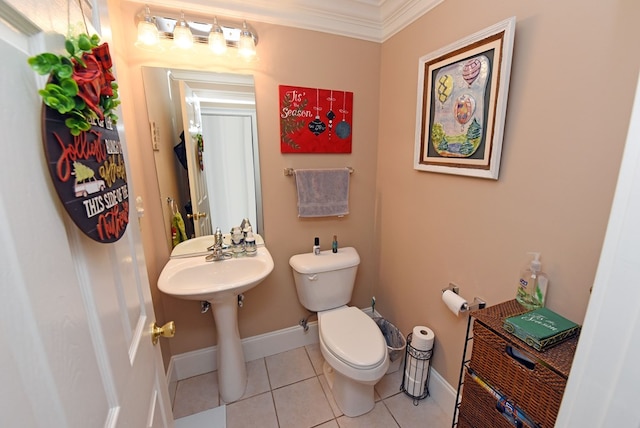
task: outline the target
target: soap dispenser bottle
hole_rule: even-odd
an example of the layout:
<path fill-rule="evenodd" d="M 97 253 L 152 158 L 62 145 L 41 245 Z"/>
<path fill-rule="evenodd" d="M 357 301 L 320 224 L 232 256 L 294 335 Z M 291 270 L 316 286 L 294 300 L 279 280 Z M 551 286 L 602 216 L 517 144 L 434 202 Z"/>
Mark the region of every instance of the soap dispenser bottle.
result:
<path fill-rule="evenodd" d="M 255 256 L 257 253 L 257 248 L 254 235 L 252 231 L 252 227 L 248 225 L 247 232 L 245 239 L 245 247 L 246 255 L 252 257 L 250 256 Z"/>
<path fill-rule="evenodd" d="M 529 267 L 523 270 L 520 276 L 517 290 L 516 299 L 519 303 L 528 309 L 533 310 L 544 306 L 548 284 L 548 276 L 541 270 L 540 253 L 536 252 L 531 252 L 527 254 L 533 255 L 533 259 L 530 263 Z"/>

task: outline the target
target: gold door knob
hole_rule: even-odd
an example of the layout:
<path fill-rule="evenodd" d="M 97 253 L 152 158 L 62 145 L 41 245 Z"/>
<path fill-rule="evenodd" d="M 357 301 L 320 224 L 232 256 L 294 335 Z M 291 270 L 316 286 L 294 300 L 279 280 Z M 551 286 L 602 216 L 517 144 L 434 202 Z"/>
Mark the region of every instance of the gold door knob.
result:
<path fill-rule="evenodd" d="M 203 213 L 198 212 L 198 213 L 191 214 L 187 214 L 187 218 L 191 219 L 198 220 L 201 218 L 206 218 L 207 214 L 206 212 L 201 212 Z"/>
<path fill-rule="evenodd" d="M 158 341 L 160 336 L 169 338 L 175 336 L 175 325 L 174 321 L 171 321 L 160 327 L 154 322 L 152 329 L 152 341 L 153 345 L 156 345 Z"/>

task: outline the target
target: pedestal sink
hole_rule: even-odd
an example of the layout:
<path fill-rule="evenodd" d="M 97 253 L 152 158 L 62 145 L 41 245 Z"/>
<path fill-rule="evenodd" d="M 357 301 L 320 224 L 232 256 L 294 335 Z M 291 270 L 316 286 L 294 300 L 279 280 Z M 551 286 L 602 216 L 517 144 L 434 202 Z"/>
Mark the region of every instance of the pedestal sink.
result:
<path fill-rule="evenodd" d="M 210 302 L 217 330 L 218 370 L 219 389 L 222 400 L 227 403 L 235 401 L 242 397 L 246 387 L 247 377 L 243 351 L 239 335 L 237 319 L 238 295 L 251 289 L 264 280 L 273 270 L 274 265 L 271 255 L 265 246 L 259 246 L 255 256 L 232 258 L 221 261 L 206 261 L 203 255 L 170 259 L 163 269 L 158 281 L 158 288 L 164 293 L 184 299 Z"/>

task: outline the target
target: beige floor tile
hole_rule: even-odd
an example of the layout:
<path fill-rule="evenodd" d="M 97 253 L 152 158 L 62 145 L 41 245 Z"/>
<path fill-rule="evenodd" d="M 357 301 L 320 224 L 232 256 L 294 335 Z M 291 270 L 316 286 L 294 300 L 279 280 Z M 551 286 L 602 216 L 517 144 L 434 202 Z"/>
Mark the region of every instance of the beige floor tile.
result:
<path fill-rule="evenodd" d="M 321 384 L 323 390 L 333 412 L 335 417 L 343 416 L 342 410 L 338 406 L 334 399 L 333 394 L 324 375 L 318 376 L 318 378 Z"/>
<path fill-rule="evenodd" d="M 265 358 L 271 388 L 274 389 L 303 380 L 308 379 L 315 376 L 315 372 L 304 347 L 303 347 L 277 354 Z"/>
<path fill-rule="evenodd" d="M 278 422 L 271 393 L 267 392 L 250 398 L 232 403 L 226 406 L 226 416 L 227 428 L 253 428 L 257 427 L 264 428 L 278 428 Z"/>
<path fill-rule="evenodd" d="M 394 395 L 400 392 L 400 386 L 402 382 L 403 374 L 403 370 L 396 370 L 398 371 L 385 375 L 375 386 L 375 390 L 382 399 L 384 399 Z"/>
<path fill-rule="evenodd" d="M 317 427 L 314 428 L 339 428 L 339 426 L 336 420 L 332 420 L 330 421 L 317 426 Z"/>
<path fill-rule="evenodd" d="M 323 374 L 323 369 L 324 359 L 322 355 L 319 343 L 314 343 L 316 344 L 306 345 L 305 347 L 314 369 L 316 374 L 319 375 Z"/>
<path fill-rule="evenodd" d="M 305 428 L 314 427 L 335 418 L 317 377 L 313 378 L 292 384 L 272 391 L 280 428 Z"/>
<path fill-rule="evenodd" d="M 384 400 L 384 402 L 395 419 L 402 428 L 445 428 L 451 426 L 453 408 L 450 415 L 439 407 L 433 399 L 428 397 L 419 401 L 417 406 L 414 406 L 412 398 L 403 393 L 391 397 Z"/>
<path fill-rule="evenodd" d="M 338 424 L 340 428 L 389 428 L 398 427 L 398 425 L 389 411 L 386 407 L 383 402 L 377 402 L 373 410 L 363 415 L 354 418 L 343 416 L 337 419 Z"/>
<path fill-rule="evenodd" d="M 451 426 L 453 409 L 441 409 L 430 396 L 420 401 L 418 406 L 413 406 L 413 399 L 398 391 L 402 378 L 402 370 L 386 375 L 375 387 L 376 405 L 372 411 L 357 418 L 346 418 L 335 402 L 322 371 L 321 354 L 318 346 L 309 345 L 298 349 L 247 363 L 248 384 L 243 399 L 227 405 L 227 428 L 255 427 L 266 428 L 327 428 L 380 427 L 423 428 L 447 428 Z M 202 375 L 178 381 L 174 405 L 174 418 L 179 418 L 217 407 L 220 403 L 216 371 Z"/>
<path fill-rule="evenodd" d="M 270 391 L 270 387 L 264 358 L 246 362 L 247 376 L 247 385 L 244 393 L 240 400 L 246 399 L 259 394 Z M 224 404 L 224 400 L 220 399 L 221 404 Z"/>
<path fill-rule="evenodd" d="M 219 406 L 219 392 L 218 387 L 217 372 L 212 372 L 179 381 L 177 385 L 175 401 L 173 408 L 174 417 L 175 419 L 193 414 Z"/>

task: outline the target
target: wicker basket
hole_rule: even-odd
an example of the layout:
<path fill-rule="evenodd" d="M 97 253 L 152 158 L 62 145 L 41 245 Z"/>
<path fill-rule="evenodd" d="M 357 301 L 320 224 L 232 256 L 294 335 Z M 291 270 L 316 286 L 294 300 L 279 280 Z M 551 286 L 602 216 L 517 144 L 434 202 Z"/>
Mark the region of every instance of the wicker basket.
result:
<path fill-rule="evenodd" d="M 474 426 L 468 421 L 463 417 L 461 416 L 458 421 L 457 425 L 455 426 L 458 428 L 474 428 Z"/>
<path fill-rule="evenodd" d="M 456 425 L 456 427 L 461 428 L 474 428 L 469 421 L 464 418 L 461 415 L 459 420 L 458 418 L 458 425 Z"/>
<path fill-rule="evenodd" d="M 519 315 L 528 311 L 514 299 L 506 302 L 473 312 L 472 316 L 486 327 L 507 341 L 512 341 L 528 353 L 542 361 L 552 369 L 566 378 L 569 374 L 578 340 L 577 336 L 547 350 L 540 352 L 529 346 L 515 336 L 504 330 L 504 322 L 506 318 L 513 316 Z"/>
<path fill-rule="evenodd" d="M 476 321 L 474 325 L 474 338 L 470 367 L 476 372 L 480 374 L 487 383 L 497 388 L 506 396 L 526 411 L 542 427 L 553 427 L 556 419 L 566 384 L 566 378 L 549 368 L 542 362 L 538 360 L 531 370 L 513 358 L 506 352 L 507 346 L 514 346 L 514 342 L 508 342 Z M 465 381 L 465 389 L 469 385 Z"/>
<path fill-rule="evenodd" d="M 464 389 L 464 393 L 460 409 L 460 415 L 457 427 L 488 428 L 513 428 L 512 424 L 500 414 L 496 407 L 497 400 L 487 391 L 475 381 L 467 374 L 465 374 Z"/>

